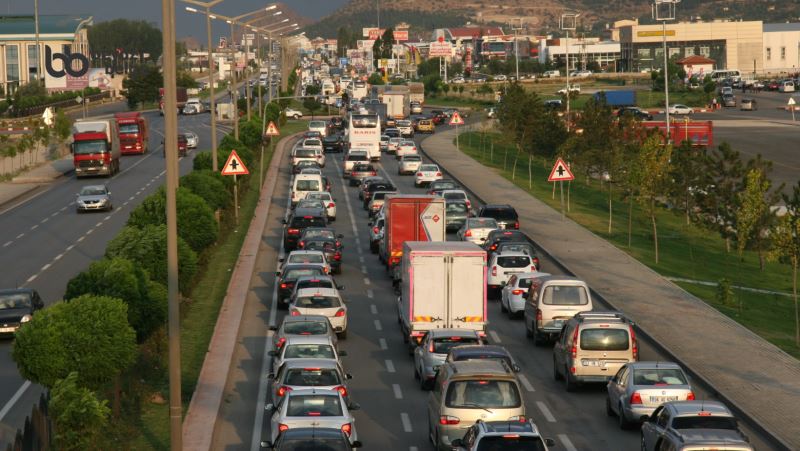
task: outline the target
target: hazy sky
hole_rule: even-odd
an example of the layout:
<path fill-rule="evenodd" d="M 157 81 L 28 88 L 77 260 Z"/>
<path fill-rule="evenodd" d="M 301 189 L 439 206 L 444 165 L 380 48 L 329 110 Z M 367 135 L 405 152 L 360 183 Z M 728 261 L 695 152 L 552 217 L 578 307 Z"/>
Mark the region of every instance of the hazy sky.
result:
<path fill-rule="evenodd" d="M 97 22 L 117 18 L 140 19 L 155 23 L 160 26 L 161 20 L 161 1 L 157 0 L 39 0 L 40 14 L 71 14 L 93 16 Z M 205 41 L 205 21 L 202 15 L 185 12 L 183 8 L 189 4 L 176 0 L 176 20 L 178 37 L 193 35 Z M 329 14 L 348 0 L 284 0 L 284 2 L 300 14 L 312 18 L 319 18 Z M 269 0 L 227 0 L 215 6 L 214 11 L 232 16 L 255 10 L 270 3 Z M 0 0 L 0 14 L 33 14 L 33 0 Z M 229 27 L 223 23 L 214 26 L 215 37 L 221 35 L 229 35 Z"/>

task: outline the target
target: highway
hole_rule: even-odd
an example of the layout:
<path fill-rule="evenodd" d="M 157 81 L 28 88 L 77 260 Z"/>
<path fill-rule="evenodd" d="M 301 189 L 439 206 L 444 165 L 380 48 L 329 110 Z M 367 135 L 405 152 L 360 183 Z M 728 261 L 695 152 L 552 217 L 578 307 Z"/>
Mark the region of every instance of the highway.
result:
<path fill-rule="evenodd" d="M 120 173 L 111 178 L 82 178 L 78 181 L 72 172 L 14 207 L 0 212 L 0 228 L 3 232 L 0 256 L 0 287 L 26 286 L 36 289 L 48 305 L 61 300 L 68 281 L 91 263 L 103 256 L 106 245 L 124 225 L 131 210 L 164 183 L 164 161 L 161 144 L 165 120 L 156 112 L 147 112 L 146 116 L 150 125 L 149 152 L 142 156 L 122 156 Z M 32 403 L 38 400 L 39 389 L 22 379 L 11 356 L 12 340 L 0 341 L 0 443 L 5 443 L 23 423 Z M 114 211 L 76 214 L 74 203 L 76 194 L 83 185 L 106 184 L 111 188 Z M 207 149 L 210 143 L 209 115 L 179 116 L 179 130 L 194 131 L 199 137 L 199 149 Z M 181 175 L 190 172 L 195 150 L 179 161 Z"/>
<path fill-rule="evenodd" d="M 421 391 L 413 376 L 412 361 L 405 348 L 397 323 L 396 298 L 389 279 L 377 256 L 370 253 L 367 231 L 368 218 L 358 199 L 356 189 L 346 186 L 341 176 L 341 153 L 328 157 L 325 173 L 333 183 L 332 193 L 337 201 L 337 219 L 331 226 L 344 235 L 345 248 L 342 274 L 336 280 L 347 288 L 341 293 L 348 303 L 349 327 L 348 339 L 340 341 L 340 347 L 349 353 L 342 359 L 346 370 L 355 377 L 348 383 L 354 401 L 361 403 L 362 410 L 355 412 L 358 435 L 366 449 L 417 450 L 432 449 L 428 440 L 427 407 L 428 392 Z M 526 337 L 521 321 L 502 314 L 497 301 L 489 301 L 489 342 L 506 346 L 523 369 L 519 375 L 528 416 L 533 419 L 547 437 L 555 439 L 560 450 L 631 450 L 639 448 L 638 430 L 621 431 L 615 419 L 605 415 L 603 384 L 586 386 L 574 393 L 566 393 L 562 382 L 555 382 L 552 375 L 552 352 L 550 347 L 536 347 Z M 275 309 L 275 262 L 280 254 L 281 220 L 285 216 L 290 174 L 288 158 L 284 158 L 266 229 L 267 238 L 261 247 L 263 266 L 258 269 L 239 339 L 240 345 L 231 372 L 226 399 L 215 435 L 214 449 L 237 450 L 258 450 L 258 441 L 269 436 L 263 408 L 269 385 L 264 377 L 270 366 L 262 359 L 271 341 L 266 325 L 279 324 L 285 312 Z M 384 154 L 380 167 L 381 174 L 390 179 L 402 193 L 423 193 L 422 189 L 413 187 L 413 177 L 397 175 L 397 164 L 393 156 Z M 668 360 L 645 341 L 640 339 L 640 360 Z M 557 264 L 541 254 L 542 271 L 557 274 L 562 273 Z M 760 449 L 769 449 L 760 438 L 745 427 L 746 432 Z M 697 397 L 713 399 L 711 394 L 697 386 Z M 473 208 L 480 206 L 478 199 L 472 198 Z"/>

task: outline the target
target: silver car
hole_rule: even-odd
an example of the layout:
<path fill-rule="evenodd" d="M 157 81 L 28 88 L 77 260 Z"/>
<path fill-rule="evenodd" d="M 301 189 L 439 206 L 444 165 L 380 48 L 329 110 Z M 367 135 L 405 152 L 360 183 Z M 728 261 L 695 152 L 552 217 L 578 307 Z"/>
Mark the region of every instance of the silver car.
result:
<path fill-rule="evenodd" d="M 373 221 L 369 223 L 370 229 L 369 228 L 370 244 L 370 250 L 373 254 L 378 252 L 378 245 L 380 241 L 383 236 L 385 219 L 381 216 L 382 217 L 376 217 Z"/>
<path fill-rule="evenodd" d="M 478 217 L 476 218 L 467 218 L 465 223 L 457 233 L 459 239 L 463 241 L 468 241 L 478 245 L 482 245 L 491 231 L 498 229 L 499 227 L 495 219 L 491 218 Z"/>
<path fill-rule="evenodd" d="M 288 392 L 307 388 L 326 389 L 338 391 L 347 401 L 349 394 L 346 381 L 352 379 L 351 375 L 346 373 L 338 362 L 326 359 L 298 359 L 288 361 L 274 373 L 270 373 L 268 377 L 272 382 L 272 401 L 275 405 Z"/>
<path fill-rule="evenodd" d="M 679 365 L 671 362 L 659 362 L 642 361 L 626 363 L 607 384 L 606 411 L 609 416 L 618 416 L 620 429 L 626 429 L 632 424 L 638 424 L 643 417 L 649 417 L 657 407 L 666 402 L 677 401 L 692 401 L 695 397 L 688 377 Z"/>
<path fill-rule="evenodd" d="M 755 449 L 741 432 L 736 419 L 728 408 L 721 402 L 705 401 L 686 401 L 668 402 L 658 407 L 641 427 L 641 451 L 705 449 L 722 449 L 730 451 L 751 451 Z"/>
<path fill-rule="evenodd" d="M 422 163 L 422 159 L 421 156 L 413 154 L 409 154 L 401 157 L 398 166 L 398 174 L 401 175 L 410 174 L 414 174 L 419 168 Z"/>
<path fill-rule="evenodd" d="M 280 349 L 269 351 L 269 355 L 273 358 L 273 369 L 281 366 L 285 361 L 293 359 L 306 359 L 310 358 L 329 359 L 340 361 L 340 358 L 347 355 L 346 351 L 338 351 L 335 344 L 326 336 L 318 335 L 315 336 L 288 337 L 285 343 Z"/>
<path fill-rule="evenodd" d="M 76 207 L 77 212 L 102 210 L 103 211 L 109 211 L 113 210 L 113 207 L 111 199 L 111 193 L 105 185 L 91 185 L 87 186 L 84 186 L 78 194 L 77 192 Z"/>
<path fill-rule="evenodd" d="M 295 337 L 301 337 L 314 336 L 327 337 L 335 346 L 337 343 L 337 338 L 334 330 L 327 318 L 321 315 L 301 315 L 297 316 L 285 316 L 280 327 L 273 326 L 269 329 L 274 331 L 273 340 L 273 349 L 280 350 L 289 339 Z"/>
<path fill-rule="evenodd" d="M 183 132 L 187 139 L 187 148 L 191 149 L 195 149 L 198 147 L 199 143 L 199 139 L 197 134 L 193 132 L 189 131 L 185 131 L 187 132 Z"/>
<path fill-rule="evenodd" d="M 464 345 L 484 344 L 476 331 L 461 329 L 435 329 L 428 332 L 421 340 L 420 345 L 415 348 L 413 356 L 414 362 L 414 377 L 419 380 L 420 388 L 424 390 L 430 389 L 434 379 L 436 371 L 445 361 L 450 350 L 455 346 Z"/>
<path fill-rule="evenodd" d="M 357 439 L 357 435 L 354 418 L 351 412 L 360 408 L 358 404 L 352 403 L 348 405 L 338 391 L 321 389 L 303 389 L 286 393 L 277 404 L 269 404 L 264 408 L 270 415 L 270 426 L 271 442 L 274 443 L 279 434 L 289 429 L 305 427 L 332 428 L 341 429 L 348 437 L 352 445 Z"/>

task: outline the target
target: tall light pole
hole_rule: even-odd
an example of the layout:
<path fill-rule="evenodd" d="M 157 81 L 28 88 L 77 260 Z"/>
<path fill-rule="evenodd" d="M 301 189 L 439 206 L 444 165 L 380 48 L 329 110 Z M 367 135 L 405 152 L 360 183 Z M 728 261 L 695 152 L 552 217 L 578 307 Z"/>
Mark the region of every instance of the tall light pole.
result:
<path fill-rule="evenodd" d="M 664 77 L 665 103 L 666 127 L 666 133 L 667 143 L 671 142 L 671 130 L 669 106 L 669 86 L 668 63 L 668 55 L 666 43 L 666 21 L 675 20 L 676 14 L 676 7 L 680 0 L 654 0 L 653 9 L 653 19 L 662 22 L 662 39 L 664 58 L 664 65 L 663 69 Z"/>
<path fill-rule="evenodd" d="M 569 72 L 570 69 L 569 64 L 570 59 L 569 44 L 569 31 L 575 31 L 577 27 L 577 20 L 580 15 L 579 13 L 571 12 L 562 13 L 560 23 L 560 29 L 566 32 L 565 46 L 566 62 L 566 117 L 567 115 L 566 128 L 569 133 L 570 127 L 570 100 L 571 94 Z"/>
<path fill-rule="evenodd" d="M 519 70 L 519 60 L 518 37 L 518 33 L 522 28 L 522 24 L 523 18 L 516 18 L 520 21 L 518 27 L 514 27 L 513 29 L 515 33 L 515 40 L 514 45 L 516 73 L 516 80 L 518 83 L 520 79 Z"/>
<path fill-rule="evenodd" d="M 261 41 L 261 35 L 264 33 L 269 33 L 269 45 L 271 46 L 271 31 L 263 29 L 269 27 L 289 22 L 290 19 L 286 18 L 278 22 L 264 26 L 255 26 L 254 23 L 263 20 L 263 18 L 257 18 L 259 19 L 254 19 L 245 23 L 250 29 L 257 33 L 258 41 L 257 47 L 258 49 L 258 60 L 261 61 L 260 57 Z M 259 107 L 260 112 L 262 108 L 262 93 L 261 84 L 260 82 L 258 87 Z M 268 61 L 267 68 L 267 82 L 271 84 L 271 78 L 270 61 Z M 271 15 L 276 16 L 283 14 L 282 10 Z M 271 47 L 268 51 L 268 56 L 271 52 Z M 259 68 L 261 65 L 259 62 Z"/>
<path fill-rule="evenodd" d="M 175 25 L 175 0 L 162 0 L 162 45 L 163 49 L 162 60 L 164 84 L 164 116 L 165 126 L 164 137 L 166 173 L 166 212 L 167 234 L 168 290 L 168 326 L 169 388 L 170 447 L 173 451 L 182 450 L 182 412 L 181 389 L 180 340 L 180 317 L 178 293 L 178 269 L 176 201 L 178 182 L 177 115 L 176 80 Z"/>

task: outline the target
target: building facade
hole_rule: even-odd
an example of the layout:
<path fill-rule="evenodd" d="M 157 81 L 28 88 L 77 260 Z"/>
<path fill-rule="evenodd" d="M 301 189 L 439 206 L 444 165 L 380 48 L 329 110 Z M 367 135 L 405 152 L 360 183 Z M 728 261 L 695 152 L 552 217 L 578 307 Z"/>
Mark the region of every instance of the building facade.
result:
<path fill-rule="evenodd" d="M 764 69 L 767 73 L 779 74 L 780 73 L 797 73 L 800 69 L 800 23 L 780 23 L 776 24 L 763 24 L 763 47 Z"/>
<path fill-rule="evenodd" d="M 540 41 L 539 60 L 543 64 L 547 62 L 557 62 L 564 65 L 569 70 L 583 70 L 592 62 L 596 62 L 602 69 L 612 72 L 616 72 L 621 53 L 621 47 L 619 42 L 609 41 L 600 41 L 596 38 L 571 39 L 559 38 L 557 39 L 549 39 Z"/>

